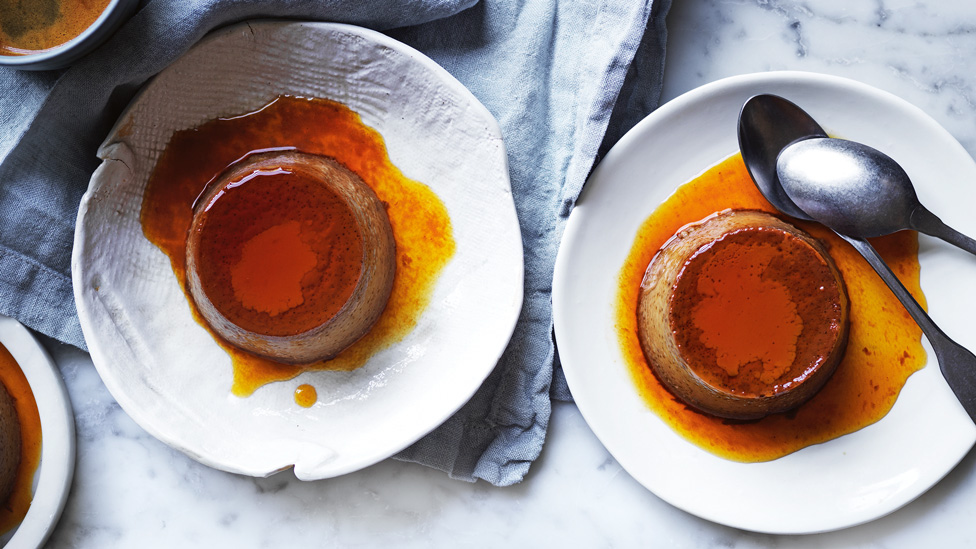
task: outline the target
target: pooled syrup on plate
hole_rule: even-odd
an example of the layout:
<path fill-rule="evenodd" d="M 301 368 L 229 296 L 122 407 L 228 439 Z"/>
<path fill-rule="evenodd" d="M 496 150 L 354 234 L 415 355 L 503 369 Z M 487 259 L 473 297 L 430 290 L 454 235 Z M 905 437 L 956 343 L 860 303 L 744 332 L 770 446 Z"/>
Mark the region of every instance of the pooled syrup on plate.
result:
<path fill-rule="evenodd" d="M 109 4 L 111 0 L 0 0 L 0 55 L 24 55 L 38 53 L 55 48 L 78 36 L 94 23 Z"/>
<path fill-rule="evenodd" d="M 40 461 L 42 437 L 39 413 L 33 392 L 22 370 L 14 358 L 4 346 L 0 344 L 0 381 L 14 401 L 14 406 L 17 412 L 21 435 L 21 455 L 12 492 L 6 502 L 0 501 L 0 533 L 5 533 L 22 522 L 30 507 L 33 496 L 33 480 Z"/>
<path fill-rule="evenodd" d="M 235 161 L 251 153 L 271 149 L 290 149 L 331 157 L 361 178 L 386 206 L 395 241 L 397 264 L 392 293 L 380 318 L 369 333 L 331 360 L 303 366 L 283 364 L 247 353 L 213 335 L 233 360 L 232 394 L 246 397 L 267 383 L 291 379 L 306 370 L 353 370 L 363 365 L 371 355 L 401 339 L 412 330 L 429 301 L 437 277 L 455 252 L 455 242 L 445 204 L 426 185 L 406 178 L 388 159 L 382 136 L 361 122 L 359 115 L 339 103 L 326 100 L 282 96 L 255 112 L 211 121 L 196 128 L 175 133 L 161 155 L 144 194 L 141 217 L 144 235 L 169 256 L 174 273 L 182 286 L 198 323 L 209 328 L 193 305 L 186 288 L 186 236 L 192 220 L 192 205 L 210 180 Z M 273 238 L 269 238 L 264 249 L 274 249 Z"/>
<path fill-rule="evenodd" d="M 696 411 L 672 395 L 655 377 L 641 349 L 637 335 L 636 308 L 643 274 L 655 252 L 682 227 L 725 209 L 752 209 L 777 213 L 754 186 L 739 155 L 734 155 L 680 188 L 646 219 L 639 229 L 630 252 L 620 272 L 615 310 L 618 339 L 632 377 L 644 401 L 659 417 L 687 440 L 717 455 L 736 461 L 753 462 L 772 460 L 811 445 L 824 442 L 855 431 L 880 420 L 890 410 L 909 376 L 924 366 L 926 359 L 919 328 L 869 265 L 847 243 L 819 224 L 789 220 L 823 242 L 844 278 L 850 298 L 850 332 L 846 355 L 829 381 L 811 400 L 791 411 L 748 422 L 727 420 Z M 919 283 L 917 234 L 905 231 L 871 241 L 892 269 L 915 297 L 924 303 Z"/>

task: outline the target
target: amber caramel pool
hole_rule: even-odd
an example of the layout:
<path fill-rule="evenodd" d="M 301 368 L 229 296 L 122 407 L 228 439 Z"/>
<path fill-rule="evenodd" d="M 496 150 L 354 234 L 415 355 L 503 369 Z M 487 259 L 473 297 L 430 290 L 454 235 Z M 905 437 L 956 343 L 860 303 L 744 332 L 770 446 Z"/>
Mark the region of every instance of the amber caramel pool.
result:
<path fill-rule="evenodd" d="M 888 413 L 909 376 L 927 363 L 919 328 L 873 270 L 848 243 L 816 223 L 790 221 L 822 241 L 844 278 L 850 299 L 850 334 L 845 356 L 826 386 L 809 401 L 794 410 L 753 421 L 726 420 L 694 410 L 672 395 L 655 377 L 642 351 L 638 340 L 636 310 L 641 283 L 649 261 L 665 242 L 682 227 L 725 209 L 755 209 L 777 214 L 776 210 L 763 198 L 751 180 L 738 153 L 681 187 L 643 222 L 618 277 L 618 291 L 615 306 L 616 331 L 631 377 L 647 406 L 682 437 L 708 451 L 733 461 L 752 462 L 773 460 L 803 448 L 848 434 L 880 420 Z M 917 233 L 905 231 L 871 241 L 891 268 L 916 298 L 925 303 L 919 284 Z"/>

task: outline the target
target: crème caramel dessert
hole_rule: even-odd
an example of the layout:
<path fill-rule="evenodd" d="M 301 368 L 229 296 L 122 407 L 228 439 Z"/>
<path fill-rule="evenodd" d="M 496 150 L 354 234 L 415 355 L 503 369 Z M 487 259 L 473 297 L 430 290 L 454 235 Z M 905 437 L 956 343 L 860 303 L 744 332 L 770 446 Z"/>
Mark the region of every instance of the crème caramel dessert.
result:
<path fill-rule="evenodd" d="M 197 200 L 186 246 L 187 281 L 191 296 L 204 319 L 225 340 L 246 351 L 284 363 L 305 364 L 334 357 L 369 331 L 383 312 L 391 292 L 396 266 L 394 237 L 385 207 L 370 187 L 355 174 L 332 158 L 293 151 L 254 154 L 236 163 L 214 180 Z"/>
<path fill-rule="evenodd" d="M 749 420 L 793 409 L 812 397 L 830 377 L 844 355 L 849 327 L 849 302 L 842 276 L 819 240 L 770 214 L 749 210 L 726 210 L 681 229 L 651 260 L 642 283 L 637 310 L 640 346 L 658 378 L 673 394 L 692 407 L 706 413 L 725 418 Z"/>

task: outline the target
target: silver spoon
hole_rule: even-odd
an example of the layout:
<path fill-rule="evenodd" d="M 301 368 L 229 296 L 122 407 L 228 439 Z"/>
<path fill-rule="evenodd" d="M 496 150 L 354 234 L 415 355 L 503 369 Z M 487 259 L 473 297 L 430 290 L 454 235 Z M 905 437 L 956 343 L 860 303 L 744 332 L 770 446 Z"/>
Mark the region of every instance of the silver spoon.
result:
<path fill-rule="evenodd" d="M 738 129 L 739 143 L 744 161 L 758 188 L 772 205 L 789 215 L 802 219 L 815 219 L 833 230 L 856 249 L 874 269 L 918 324 L 932 346 L 944 377 L 971 419 L 976 420 L 976 356 L 950 338 L 936 325 L 885 263 L 879 254 L 865 238 L 846 234 L 840 230 L 840 226 L 858 227 L 857 206 L 846 208 L 850 203 L 837 204 L 825 218 L 815 217 L 824 208 L 802 192 L 796 195 L 790 194 L 794 189 L 782 178 L 790 174 L 776 170 L 777 160 L 784 148 L 798 145 L 806 140 L 826 137 L 821 127 L 799 107 L 780 97 L 769 95 L 760 95 L 749 99 L 744 105 L 740 113 Z M 779 124 L 791 124 L 798 122 L 794 128 L 778 128 Z M 789 183 L 799 186 L 803 183 L 790 179 Z"/>
<path fill-rule="evenodd" d="M 942 239 L 976 255 L 976 241 L 948 226 L 920 203 L 910 179 L 902 167 L 887 155 L 864 144 L 838 139 L 815 137 L 786 146 L 778 156 L 777 167 L 779 177 L 787 193 L 799 207 L 818 220 L 847 235 L 867 238 L 885 235 L 907 229 L 913 229 Z"/>
<path fill-rule="evenodd" d="M 804 111 L 790 101 L 776 95 L 758 95 L 748 100 L 741 109 L 738 126 L 738 140 L 745 165 L 758 188 L 771 204 L 787 215 L 806 220 L 811 220 L 790 198 L 779 183 L 776 164 L 779 153 L 795 141 L 828 136 L 820 125 Z"/>

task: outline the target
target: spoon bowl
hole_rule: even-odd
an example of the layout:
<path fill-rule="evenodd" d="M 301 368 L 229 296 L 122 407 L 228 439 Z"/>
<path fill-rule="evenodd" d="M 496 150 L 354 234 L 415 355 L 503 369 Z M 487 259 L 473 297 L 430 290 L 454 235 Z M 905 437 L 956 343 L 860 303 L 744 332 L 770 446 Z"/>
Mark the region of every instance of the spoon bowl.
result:
<path fill-rule="evenodd" d="M 881 236 L 907 229 L 915 230 L 939 238 L 976 256 L 976 241 L 950 227 L 920 203 L 909 175 L 895 160 L 878 150 L 860 143 L 824 137 L 811 137 L 785 145 L 778 154 L 776 161 L 777 182 L 796 206 L 811 217 L 848 236 L 866 238 Z"/>
<path fill-rule="evenodd" d="M 797 206 L 813 218 L 849 236 L 867 238 L 890 234 L 912 226 L 912 213 L 921 206 L 907 173 L 893 159 L 877 150 L 857 142 L 828 138 L 812 138 L 790 144 L 779 153 L 777 161 L 777 173 L 782 187 Z"/>
<path fill-rule="evenodd" d="M 745 102 L 740 112 L 738 126 L 738 140 L 744 162 L 755 184 L 770 203 L 782 212 L 799 219 L 807 220 L 811 219 L 786 193 L 780 183 L 777 171 L 777 155 L 792 143 L 816 137 L 827 137 L 824 129 L 802 109 L 790 101 L 776 95 L 762 94 L 754 96 Z"/>

